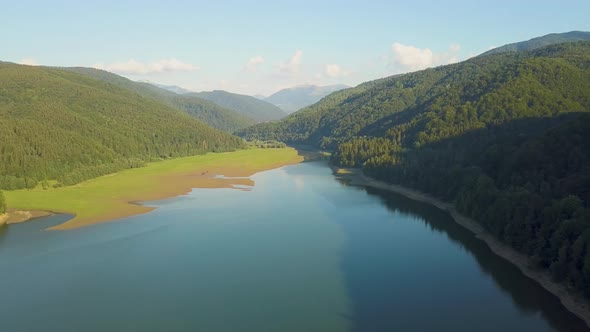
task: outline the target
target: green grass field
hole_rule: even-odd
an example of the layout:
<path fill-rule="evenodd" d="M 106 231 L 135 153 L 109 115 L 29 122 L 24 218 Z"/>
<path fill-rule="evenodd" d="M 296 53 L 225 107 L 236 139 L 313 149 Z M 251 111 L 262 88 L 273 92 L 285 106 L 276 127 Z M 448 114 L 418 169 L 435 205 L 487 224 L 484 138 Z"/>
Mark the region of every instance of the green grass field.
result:
<path fill-rule="evenodd" d="M 222 174 L 228 176 L 248 176 L 254 173 L 288 164 L 300 162 L 302 159 L 294 149 L 285 148 L 283 149 L 250 149 L 227 153 L 216 153 L 149 163 L 146 167 L 126 170 L 113 174 L 90 180 L 74 186 L 58 188 L 6 191 L 5 195 L 9 209 L 26 210 L 41 210 L 74 214 L 75 218 L 54 228 L 59 229 L 75 228 L 102 221 L 110 220 L 147 212 L 152 209 L 128 202 L 161 199 L 186 193 L 194 187 L 222 187 L 227 185 L 210 178 L 214 174 Z"/>

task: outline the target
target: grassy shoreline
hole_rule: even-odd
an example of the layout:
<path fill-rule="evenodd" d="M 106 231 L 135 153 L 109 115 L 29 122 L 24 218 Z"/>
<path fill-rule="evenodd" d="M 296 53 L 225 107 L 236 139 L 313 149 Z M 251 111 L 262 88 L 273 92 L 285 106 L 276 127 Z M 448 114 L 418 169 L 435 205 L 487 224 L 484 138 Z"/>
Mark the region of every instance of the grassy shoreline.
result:
<path fill-rule="evenodd" d="M 231 188 L 235 185 L 244 185 L 253 186 L 254 182 L 248 177 L 258 172 L 300 162 L 304 159 L 295 150 L 290 148 L 281 149 L 251 149 L 225 153 L 214 153 L 150 163 L 145 167 L 125 170 L 109 175 L 86 181 L 77 185 L 59 188 L 5 191 L 7 204 L 11 211 L 46 211 L 66 213 L 76 215 L 73 219 L 51 228 L 53 230 L 65 230 L 150 212 L 155 208 L 136 204 L 136 202 L 163 199 L 188 193 L 194 188 Z M 223 175 L 227 177 L 244 177 L 236 179 L 215 177 L 215 175 Z"/>
<path fill-rule="evenodd" d="M 590 327 L 590 302 L 582 296 L 571 292 L 566 285 L 559 283 L 553 281 L 549 272 L 536 269 L 528 257 L 505 244 L 498 241 L 494 236 L 489 233 L 478 223 L 474 220 L 465 216 L 458 212 L 452 204 L 440 200 L 430 195 L 398 185 L 383 182 L 364 175 L 360 169 L 354 169 L 331 167 L 336 175 L 349 180 L 351 185 L 370 187 L 397 193 L 411 199 L 429 204 L 434 206 L 449 213 L 454 221 L 474 234 L 476 238 L 482 240 L 490 249 L 495 254 L 505 259 L 514 265 L 526 276 L 535 281 L 549 292 L 558 297 L 563 306 L 569 311 L 580 318 Z"/>

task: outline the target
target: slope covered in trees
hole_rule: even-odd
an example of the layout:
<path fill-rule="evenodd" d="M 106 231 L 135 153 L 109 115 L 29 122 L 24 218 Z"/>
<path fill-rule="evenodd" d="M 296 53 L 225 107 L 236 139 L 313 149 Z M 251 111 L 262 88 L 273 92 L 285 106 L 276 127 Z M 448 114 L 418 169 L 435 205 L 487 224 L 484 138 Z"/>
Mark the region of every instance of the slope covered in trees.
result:
<path fill-rule="evenodd" d="M 5 213 L 7 208 L 3 192 L 0 189 L 0 215 Z"/>
<path fill-rule="evenodd" d="M 48 186 L 47 180 L 57 180 L 59 184 L 68 185 L 126 168 L 141 166 L 144 162 L 155 159 L 199 154 L 211 151 L 228 151 L 245 146 L 240 139 L 213 128 L 179 111 L 127 89 L 73 72 L 54 68 L 25 66 L 6 63 L 0 63 L 0 159 L 0 189 L 15 189 L 35 186 L 39 181 Z"/>
<path fill-rule="evenodd" d="M 540 267 L 548 269 L 555 278 L 590 296 L 590 144 L 590 41 L 554 45 L 526 52 L 508 53 L 478 57 L 461 63 L 388 78 L 363 84 L 355 88 L 332 94 L 320 102 L 277 123 L 257 125 L 241 132 L 246 138 L 275 139 L 293 143 L 303 143 L 333 150 L 332 163 L 363 168 L 364 172 L 378 179 L 411 187 L 454 203 L 458 210 L 478 221 L 500 240 L 531 257 Z"/>
<path fill-rule="evenodd" d="M 489 124 L 497 124 L 524 117 L 551 116 L 561 112 L 586 111 L 590 102 L 590 83 L 588 66 L 590 55 L 590 42 L 555 45 L 529 52 L 502 54 L 476 58 L 460 63 L 387 78 L 362 84 L 354 88 L 336 92 L 326 97 L 320 102 L 293 114 L 278 122 L 259 124 L 238 132 L 243 137 L 264 140 L 273 139 L 289 143 L 305 144 L 333 150 L 341 143 L 360 136 L 384 137 L 402 147 L 415 147 L 447 137 L 458 135 L 469 130 L 481 128 Z"/>
<path fill-rule="evenodd" d="M 487 230 L 505 243 L 530 256 L 536 264 L 549 270 L 556 280 L 566 282 L 590 297 L 590 144 L 590 113 L 571 113 L 556 117 L 519 119 L 506 124 L 490 126 L 459 136 L 432 143 L 416 149 L 408 149 L 386 154 L 375 154 L 364 163 L 363 171 L 372 177 L 418 189 L 454 203 L 458 210 L 480 222 Z M 347 149 L 347 144 L 359 144 L 359 142 L 343 144 L 342 149 Z"/>
<path fill-rule="evenodd" d="M 178 94 L 145 82 L 136 82 L 106 71 L 92 68 L 76 67 L 64 69 L 88 76 L 129 90 L 142 96 L 147 98 L 151 98 L 159 102 L 175 108 L 182 111 L 203 122 L 215 128 L 226 131 L 230 133 L 256 123 L 254 120 L 229 109 L 194 95 L 184 94 Z"/>
<path fill-rule="evenodd" d="M 252 97 L 253 96 L 242 95 L 220 90 L 214 90 L 216 91 L 211 91 L 196 93 L 191 93 L 190 95 L 202 98 L 210 101 L 256 121 L 257 123 L 277 120 L 286 116 L 287 114 L 280 108 L 268 102 Z"/>
<path fill-rule="evenodd" d="M 564 33 L 555 33 L 531 39 L 527 41 L 520 42 L 509 44 L 496 48 L 490 50 L 482 54 L 482 56 L 508 52 L 517 52 L 528 51 L 547 46 L 561 43 L 583 41 L 590 41 L 590 32 L 575 31 Z"/>

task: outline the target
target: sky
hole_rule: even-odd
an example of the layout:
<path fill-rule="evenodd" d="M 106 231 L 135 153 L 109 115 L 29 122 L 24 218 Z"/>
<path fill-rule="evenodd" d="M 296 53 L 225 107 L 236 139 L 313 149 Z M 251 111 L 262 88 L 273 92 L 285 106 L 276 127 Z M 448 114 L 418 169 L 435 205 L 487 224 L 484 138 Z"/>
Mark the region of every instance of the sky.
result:
<path fill-rule="evenodd" d="M 344 84 L 352 86 L 374 79 L 464 60 L 491 48 L 552 33 L 576 30 L 590 31 L 590 1 L 586 0 L 517 0 L 472 1 L 460 0 L 434 1 L 373 1 L 369 0 L 311 1 L 304 0 L 198 1 L 124 1 L 63 1 L 0 0 L 0 60 L 31 65 L 66 66 L 83 66 L 104 69 L 132 79 L 179 86 L 195 91 L 223 90 L 250 95 L 269 95 L 283 88 L 307 84 L 325 85 Z"/>

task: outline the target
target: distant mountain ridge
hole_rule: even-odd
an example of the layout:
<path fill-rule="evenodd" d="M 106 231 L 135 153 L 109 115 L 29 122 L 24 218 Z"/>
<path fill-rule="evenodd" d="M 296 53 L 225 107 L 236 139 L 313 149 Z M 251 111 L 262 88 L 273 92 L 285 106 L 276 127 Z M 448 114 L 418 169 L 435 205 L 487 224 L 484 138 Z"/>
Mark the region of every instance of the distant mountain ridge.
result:
<path fill-rule="evenodd" d="M 221 90 L 215 90 L 189 94 L 190 96 L 194 96 L 208 100 L 228 109 L 235 111 L 237 113 L 252 119 L 258 123 L 281 119 L 288 114 L 280 108 L 269 102 L 255 98 L 255 97 L 233 93 Z"/>
<path fill-rule="evenodd" d="M 236 112 L 218 105 L 216 103 L 188 94 L 178 94 L 156 86 L 151 82 L 141 82 L 133 81 L 121 76 L 100 69 L 81 67 L 70 67 L 61 69 L 74 72 L 96 79 L 130 90 L 144 97 L 150 98 L 188 114 L 200 120 L 213 127 L 230 133 L 234 131 L 256 123 L 253 119 L 244 116 Z"/>
<path fill-rule="evenodd" d="M 349 86 L 340 84 L 338 85 L 321 86 L 311 85 L 306 85 L 298 86 L 281 90 L 264 99 L 265 100 L 279 107 L 289 114 L 295 112 L 304 107 L 314 104 L 333 92 L 348 88 Z"/>
<path fill-rule="evenodd" d="M 176 85 L 164 85 L 151 82 L 146 82 L 162 89 L 169 90 L 167 91 L 173 92 L 177 94 L 186 94 L 194 92 Z"/>
<path fill-rule="evenodd" d="M 590 32 L 578 31 L 570 31 L 572 32 L 560 33 L 554 33 L 539 37 L 533 38 L 529 40 L 520 42 L 513 43 L 498 47 L 483 53 L 480 56 L 509 52 L 519 52 L 532 50 L 547 46 L 566 42 L 589 41 L 590 39 Z"/>

